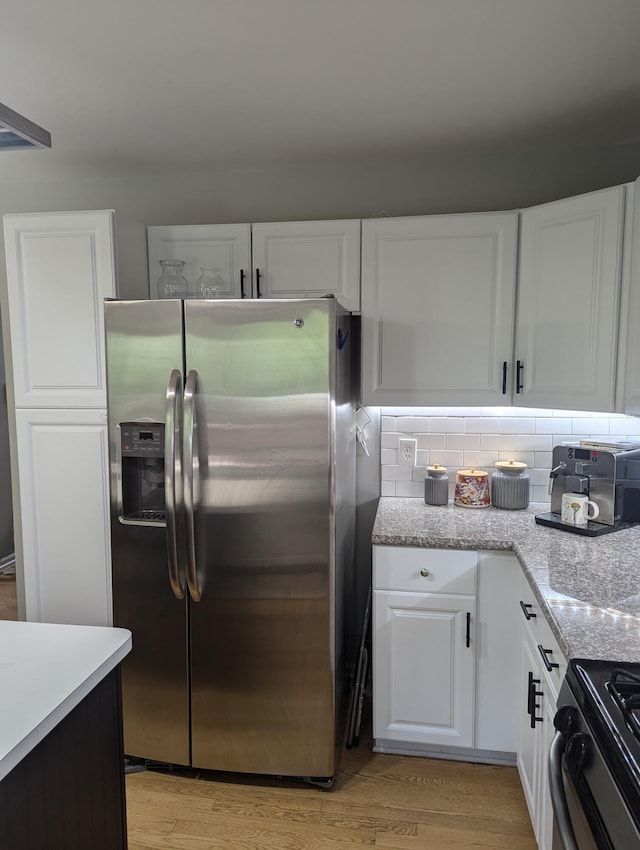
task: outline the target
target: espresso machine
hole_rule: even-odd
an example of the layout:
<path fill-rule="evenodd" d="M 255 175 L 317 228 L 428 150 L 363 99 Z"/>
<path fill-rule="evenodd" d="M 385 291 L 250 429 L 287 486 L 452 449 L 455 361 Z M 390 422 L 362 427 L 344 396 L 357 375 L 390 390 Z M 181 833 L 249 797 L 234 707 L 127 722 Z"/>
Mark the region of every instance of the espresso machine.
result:
<path fill-rule="evenodd" d="M 619 441 L 603 442 L 585 440 L 576 442 L 554 446 L 550 478 L 551 512 L 535 515 L 536 523 L 588 536 L 596 536 L 629 527 L 640 522 L 640 442 Z M 586 525 L 578 526 L 561 522 L 562 497 L 565 492 L 585 495 L 599 507 L 597 519 L 589 520 Z"/>

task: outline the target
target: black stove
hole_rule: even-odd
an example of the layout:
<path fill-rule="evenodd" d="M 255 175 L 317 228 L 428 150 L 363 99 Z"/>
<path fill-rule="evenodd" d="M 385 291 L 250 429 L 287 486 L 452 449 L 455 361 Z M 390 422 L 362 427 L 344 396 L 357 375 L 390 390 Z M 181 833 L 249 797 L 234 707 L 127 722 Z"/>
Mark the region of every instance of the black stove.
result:
<path fill-rule="evenodd" d="M 569 818 L 573 825 L 575 844 L 565 840 L 564 847 L 593 848 L 600 850 L 640 850 L 640 663 L 622 663 L 588 660 L 571 660 L 560 693 L 555 721 L 556 735 L 552 749 L 550 773 L 551 792 L 554 798 L 553 753 L 555 747 L 558 777 L 562 773 L 562 789 L 570 810 L 580 810 Z M 559 825 L 563 818 L 556 816 Z"/>

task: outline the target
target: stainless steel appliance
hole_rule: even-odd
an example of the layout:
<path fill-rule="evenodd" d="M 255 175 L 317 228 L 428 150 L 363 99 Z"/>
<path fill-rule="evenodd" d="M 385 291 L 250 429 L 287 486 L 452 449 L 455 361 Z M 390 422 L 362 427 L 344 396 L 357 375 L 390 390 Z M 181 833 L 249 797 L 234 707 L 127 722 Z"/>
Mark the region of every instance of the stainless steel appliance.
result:
<path fill-rule="evenodd" d="M 550 474 L 551 512 L 535 515 L 536 522 L 587 536 L 594 536 L 628 527 L 640 521 L 640 444 L 623 441 L 608 444 L 588 441 L 556 445 L 553 450 L 552 469 Z M 568 492 L 586 495 L 600 508 L 597 520 L 589 520 L 585 526 L 574 526 L 560 522 L 562 495 Z"/>
<path fill-rule="evenodd" d="M 553 850 L 637 850 L 640 846 L 640 664 L 602 661 L 571 660 L 559 696 L 557 713 L 554 720 L 556 730 L 549 752 L 549 775 L 551 799 L 554 811 L 554 833 Z"/>
<path fill-rule="evenodd" d="M 282 301 L 184 300 L 105 301 L 110 462 L 114 624 L 132 629 L 134 649 L 122 666 L 125 751 L 129 756 L 208 769 L 300 777 L 330 785 L 335 772 L 336 745 L 341 737 L 344 665 L 343 619 L 350 608 L 355 507 L 355 414 L 351 384 L 353 348 L 349 337 L 350 317 L 333 298 Z"/>

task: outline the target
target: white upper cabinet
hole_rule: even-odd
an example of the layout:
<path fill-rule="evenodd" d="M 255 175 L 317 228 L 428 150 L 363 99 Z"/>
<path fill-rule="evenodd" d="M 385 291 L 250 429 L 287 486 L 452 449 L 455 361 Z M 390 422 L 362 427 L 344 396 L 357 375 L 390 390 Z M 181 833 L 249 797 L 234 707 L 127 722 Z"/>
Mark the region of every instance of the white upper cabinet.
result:
<path fill-rule="evenodd" d="M 121 259 L 125 265 L 134 264 L 128 291 L 146 298 L 146 258 L 144 248 L 144 227 L 122 220 L 122 243 L 116 249 L 116 220 L 113 211 L 11 215 L 4 216 L 8 300 L 15 406 L 36 408 L 67 407 L 104 407 L 106 403 L 103 316 L 103 298 L 120 296 L 118 267 Z"/>
<path fill-rule="evenodd" d="M 626 187 L 626 208 L 624 244 L 631 247 L 623 253 L 623 275 L 620 320 L 620 336 L 617 390 L 617 410 L 626 414 L 640 416 L 640 335 L 638 331 L 640 324 L 640 178 Z"/>
<path fill-rule="evenodd" d="M 183 273 L 188 283 L 190 294 L 195 296 L 197 280 L 200 276 L 202 267 L 212 267 L 217 269 L 223 280 L 225 297 L 234 298 L 251 297 L 251 228 L 249 224 L 215 225 L 159 226 L 147 227 L 149 267 L 149 294 L 151 299 L 158 298 L 157 281 L 161 274 L 160 260 L 182 260 L 185 264 Z"/>
<path fill-rule="evenodd" d="M 362 403 L 376 405 L 506 404 L 510 398 L 518 216 L 516 212 L 418 217 L 369 219 L 362 222 Z"/>
<path fill-rule="evenodd" d="M 620 186 L 527 209 L 521 212 L 518 298 L 515 345 L 516 369 L 514 403 L 530 406 L 602 411 L 614 411 L 618 336 L 618 320 L 622 259 L 625 187 Z"/>
<path fill-rule="evenodd" d="M 197 281 L 203 266 L 216 268 L 226 284 L 223 296 L 235 298 L 253 297 L 276 298 L 318 297 L 333 293 L 347 310 L 358 311 L 360 306 L 360 220 L 343 220 L 220 225 L 148 227 L 150 298 L 157 298 L 157 280 L 161 274 L 160 259 L 176 259 L 185 261 L 184 275 L 188 282 L 190 295 L 197 296 Z"/>
<path fill-rule="evenodd" d="M 356 311 L 360 310 L 360 222 L 356 220 L 272 223 L 252 224 L 254 283 L 254 293 L 257 297 L 282 298 L 315 297 L 333 294 L 347 310 Z"/>

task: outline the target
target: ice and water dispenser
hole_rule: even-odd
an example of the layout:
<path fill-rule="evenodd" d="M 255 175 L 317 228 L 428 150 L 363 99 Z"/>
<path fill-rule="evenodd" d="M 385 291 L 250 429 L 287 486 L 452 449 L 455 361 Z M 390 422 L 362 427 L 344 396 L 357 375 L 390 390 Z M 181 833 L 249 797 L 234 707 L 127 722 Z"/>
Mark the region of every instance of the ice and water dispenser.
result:
<path fill-rule="evenodd" d="M 165 509 L 164 468 L 165 440 L 165 424 L 149 422 L 135 423 L 120 423 L 121 450 L 122 500 L 122 518 L 125 522 L 144 523 L 164 523 L 166 518 Z"/>

